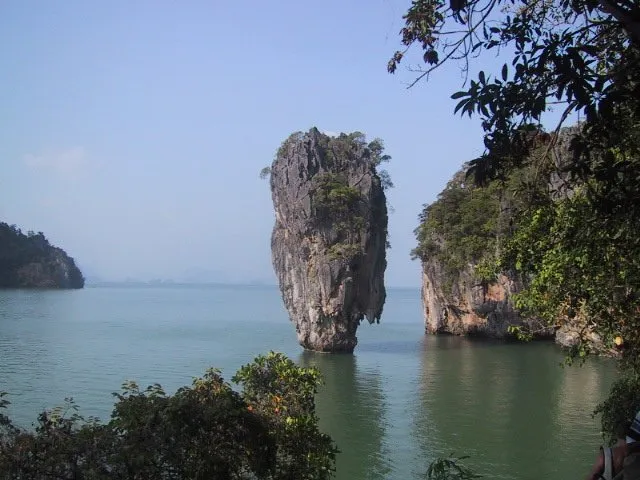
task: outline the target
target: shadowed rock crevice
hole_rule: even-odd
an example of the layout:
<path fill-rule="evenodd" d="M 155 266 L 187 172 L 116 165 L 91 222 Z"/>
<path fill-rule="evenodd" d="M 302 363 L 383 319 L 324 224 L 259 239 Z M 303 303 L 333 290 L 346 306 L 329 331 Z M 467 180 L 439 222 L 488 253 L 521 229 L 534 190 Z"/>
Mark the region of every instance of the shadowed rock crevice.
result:
<path fill-rule="evenodd" d="M 276 219 L 272 235 L 272 258 L 283 299 L 291 320 L 295 325 L 299 343 L 306 349 L 327 352 L 352 352 L 357 343 L 356 330 L 365 317 L 371 323 L 379 321 L 385 300 L 384 273 L 386 266 L 387 226 L 387 209 L 383 183 L 375 167 L 390 157 L 382 156 L 381 141 L 366 143 L 363 135 L 359 133 L 330 137 L 313 128 L 307 133 L 296 132 L 283 142 L 270 169 L 270 182 Z"/>

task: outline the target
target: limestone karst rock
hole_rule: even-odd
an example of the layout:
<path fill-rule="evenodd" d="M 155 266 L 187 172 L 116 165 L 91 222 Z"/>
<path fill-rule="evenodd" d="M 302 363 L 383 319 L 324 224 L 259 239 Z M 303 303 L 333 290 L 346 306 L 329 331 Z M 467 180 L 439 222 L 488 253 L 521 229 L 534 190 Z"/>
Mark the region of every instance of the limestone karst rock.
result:
<path fill-rule="evenodd" d="M 525 182 L 538 181 L 538 187 L 559 201 L 574 194 L 572 184 L 558 173 L 561 169 L 551 169 L 543 176 L 536 167 L 524 168 L 502 182 L 490 182 L 483 188 L 476 188 L 466 175 L 468 165 L 464 165 L 455 175 L 440 194 L 437 201 L 425 206 L 417 232 L 419 246 L 413 253 L 422 263 L 422 294 L 426 332 L 506 338 L 512 335 L 511 327 L 521 327 L 535 338 L 554 338 L 557 343 L 567 347 L 575 345 L 580 335 L 585 336 L 594 351 L 601 351 L 604 347 L 601 340 L 578 319 L 562 322 L 562 327 L 556 329 L 540 319 L 524 316 L 518 311 L 514 298 L 532 280 L 512 270 L 484 271 L 487 267 L 496 268 L 495 260 L 502 246 L 515 231 L 512 222 L 516 213 L 528 207 L 530 201 L 520 187 Z M 576 126 L 561 130 L 553 145 L 552 157 L 558 168 L 573 157 L 568 147 L 577 130 Z M 549 134 L 541 134 L 541 152 L 546 152 Z"/>
<path fill-rule="evenodd" d="M 378 141 L 366 143 L 361 133 L 331 137 L 313 128 L 305 133 L 294 133 L 282 144 L 270 169 L 270 183 L 275 213 L 275 223 L 272 235 L 272 259 L 285 306 L 296 329 L 299 343 L 306 349 L 325 352 L 352 352 L 357 343 L 356 330 L 365 316 L 370 323 L 379 322 L 386 296 L 384 281 L 387 241 L 387 210 L 383 182 L 376 169 L 380 162 L 389 158 L 382 155 L 382 144 Z"/>
<path fill-rule="evenodd" d="M 509 327 L 518 326 L 527 326 L 529 331 L 538 332 L 537 337 L 548 337 L 553 335 L 553 330 L 546 328 L 541 321 L 521 316 L 513 303 L 513 295 L 522 289 L 522 282 L 517 278 L 501 273 L 494 282 L 484 282 L 477 279 L 472 265 L 460 272 L 453 281 L 447 277 L 440 262 L 435 257 L 422 262 L 423 271 L 422 294 L 426 334 L 448 333 L 458 335 L 470 335 L 494 338 L 504 338 L 509 336 Z"/>
<path fill-rule="evenodd" d="M 0 288 L 44 288 L 75 289 L 84 288 L 84 277 L 72 258 L 67 255 L 65 251 L 52 245 L 41 232 L 36 233 L 32 232 L 25 234 L 15 226 L 0 222 Z"/>

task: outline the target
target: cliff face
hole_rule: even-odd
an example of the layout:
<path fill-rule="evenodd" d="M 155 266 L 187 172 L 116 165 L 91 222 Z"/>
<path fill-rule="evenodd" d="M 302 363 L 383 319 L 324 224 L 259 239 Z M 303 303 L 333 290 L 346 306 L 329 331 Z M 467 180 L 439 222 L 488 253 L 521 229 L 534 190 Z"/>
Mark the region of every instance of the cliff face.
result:
<path fill-rule="evenodd" d="M 503 182 L 491 182 L 482 188 L 475 187 L 466 177 L 467 166 L 463 166 L 440 194 L 437 201 L 425 207 L 420 218 L 421 222 L 416 232 L 419 244 L 413 254 L 422 262 L 422 294 L 426 332 L 484 336 L 498 338 L 510 337 L 509 327 L 524 327 L 524 331 L 538 338 L 555 338 L 556 342 L 567 347 L 573 346 L 588 328 L 577 320 L 563 322 L 562 328 L 556 331 L 539 320 L 521 316 L 514 305 L 513 296 L 524 289 L 523 278 L 512 272 L 495 272 L 495 259 L 502 246 L 515 232 L 513 221 L 518 212 L 527 209 L 536 189 L 523 194 L 521 186 L 535 184 L 538 192 L 543 192 L 558 200 L 565 199 L 573 194 L 570 182 L 551 169 L 545 174 L 540 174 L 536 167 L 523 167 Z M 578 130 L 572 126 L 561 131 L 552 150 L 554 163 L 559 167 L 572 157 L 568 146 Z M 589 333 L 587 337 L 593 349 L 599 351 L 604 347 L 597 335 Z M 532 138 L 545 150 L 549 138 L 547 134 L 533 134 Z"/>
<path fill-rule="evenodd" d="M 72 289 L 83 288 L 84 284 L 83 275 L 75 264 L 74 260 L 61 249 L 51 245 L 42 233 L 35 234 L 30 231 L 26 236 L 17 228 L 0 222 L 0 288 L 53 288 Z"/>
<path fill-rule="evenodd" d="M 533 332 L 536 339 L 553 339 L 562 347 L 569 348 L 577 344 L 581 335 L 587 339 L 593 352 L 604 354 L 615 354 L 606 347 L 598 335 L 590 331 L 588 325 L 578 319 L 565 323 L 562 327 L 556 330 L 547 326 L 539 320 L 521 316 L 513 303 L 513 295 L 523 290 L 523 282 L 514 275 L 500 274 L 495 282 L 481 282 L 474 273 L 475 265 L 470 265 L 453 280 L 445 273 L 442 264 L 434 257 L 422 261 L 422 296 L 426 334 L 448 334 L 478 336 L 501 339 L 512 336 L 508 331 L 510 326 L 523 326 L 527 332 Z"/>
<path fill-rule="evenodd" d="M 272 165 L 270 182 L 276 219 L 272 235 L 272 259 L 285 306 L 295 326 L 299 343 L 306 349 L 327 352 L 352 352 L 357 343 L 356 330 L 365 316 L 370 323 L 379 321 L 385 300 L 384 273 L 386 265 L 387 219 L 386 198 L 376 168 L 379 150 L 366 144 L 361 134 L 342 135 L 335 138 L 322 134 L 315 128 L 304 134 L 296 133 L 283 143 Z"/>
<path fill-rule="evenodd" d="M 480 282 L 473 273 L 473 267 L 463 270 L 453 281 L 445 276 L 442 266 L 435 258 L 423 262 L 422 294 L 426 332 L 431 334 L 444 333 L 459 335 L 471 335 L 495 338 L 504 338 L 510 336 L 508 329 L 512 326 L 527 326 L 529 331 L 537 332 L 537 337 L 553 337 L 553 331 L 544 327 L 542 323 L 534 319 L 526 319 L 520 316 L 512 301 L 512 295 L 522 289 L 522 283 L 501 273 L 495 282 Z"/>

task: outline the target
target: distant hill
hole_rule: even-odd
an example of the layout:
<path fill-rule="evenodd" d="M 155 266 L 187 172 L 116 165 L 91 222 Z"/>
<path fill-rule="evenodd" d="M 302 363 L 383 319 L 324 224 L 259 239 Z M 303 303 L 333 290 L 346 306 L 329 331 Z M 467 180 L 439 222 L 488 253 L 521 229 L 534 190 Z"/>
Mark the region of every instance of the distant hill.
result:
<path fill-rule="evenodd" d="M 65 251 L 50 244 L 42 232 L 29 232 L 25 234 L 16 226 L 0 222 L 0 288 L 55 288 L 76 289 L 84 287 L 84 277 L 72 258 L 67 255 Z"/>

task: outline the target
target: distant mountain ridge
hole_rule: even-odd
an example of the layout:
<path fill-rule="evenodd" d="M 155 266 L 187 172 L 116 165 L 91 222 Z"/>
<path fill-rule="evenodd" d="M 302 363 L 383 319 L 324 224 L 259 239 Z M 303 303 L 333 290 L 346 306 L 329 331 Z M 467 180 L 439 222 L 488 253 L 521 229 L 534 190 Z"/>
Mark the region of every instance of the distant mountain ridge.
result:
<path fill-rule="evenodd" d="M 30 231 L 25 235 L 17 226 L 0 222 L 0 288 L 45 288 L 78 289 L 84 287 L 85 280 L 80 270 L 76 265 L 74 259 L 63 250 L 50 244 L 42 232 L 35 233 Z"/>

